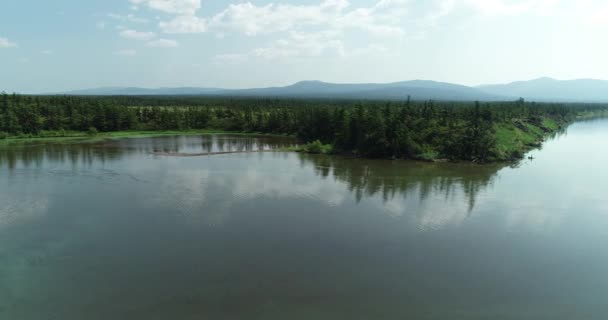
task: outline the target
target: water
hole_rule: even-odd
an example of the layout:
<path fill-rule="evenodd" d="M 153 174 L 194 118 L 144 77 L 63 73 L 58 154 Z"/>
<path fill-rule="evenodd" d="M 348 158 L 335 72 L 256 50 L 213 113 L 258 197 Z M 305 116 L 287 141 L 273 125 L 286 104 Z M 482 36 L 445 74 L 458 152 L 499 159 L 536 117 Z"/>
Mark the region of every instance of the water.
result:
<path fill-rule="evenodd" d="M 202 157 L 155 156 L 154 152 L 200 153 L 204 152 L 272 149 L 293 143 L 285 138 L 222 136 L 131 139 L 93 143 L 36 143 L 0 148 L 0 319 L 131 319 L 605 319 L 608 315 L 608 203 L 606 199 L 608 119 L 574 124 L 567 132 L 546 143 L 543 149 L 531 152 L 535 158 L 516 165 L 431 164 L 401 161 L 355 159 L 276 152 L 230 154 Z"/>

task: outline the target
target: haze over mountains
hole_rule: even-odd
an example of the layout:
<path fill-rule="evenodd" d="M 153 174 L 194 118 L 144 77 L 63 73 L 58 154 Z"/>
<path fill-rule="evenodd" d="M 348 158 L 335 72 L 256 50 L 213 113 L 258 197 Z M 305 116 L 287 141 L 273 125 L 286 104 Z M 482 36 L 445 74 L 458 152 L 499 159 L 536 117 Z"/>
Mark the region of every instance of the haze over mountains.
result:
<path fill-rule="evenodd" d="M 591 79 L 565 80 L 558 80 L 546 77 L 528 81 L 522 81 L 505 84 L 478 86 L 477 88 L 489 94 L 493 94 L 503 96 L 522 97 L 528 100 L 547 101 L 593 102 L 608 102 L 608 81 Z"/>
<path fill-rule="evenodd" d="M 110 87 L 71 91 L 59 94 L 80 95 L 187 95 L 253 97 L 275 97 L 357 99 L 390 100 L 404 100 L 409 96 L 414 100 L 487 101 L 499 101 L 512 100 L 522 97 L 528 100 L 547 102 L 551 101 L 560 102 L 608 102 L 608 81 L 588 79 L 572 80 L 559 80 L 548 78 L 540 78 L 535 80 L 514 82 L 507 84 L 486 85 L 474 87 L 448 83 L 424 80 L 416 80 L 382 84 L 373 83 L 363 84 L 339 84 L 316 81 L 302 81 L 289 86 L 247 89 L 231 89 L 186 87 L 153 89 L 133 87 Z"/>

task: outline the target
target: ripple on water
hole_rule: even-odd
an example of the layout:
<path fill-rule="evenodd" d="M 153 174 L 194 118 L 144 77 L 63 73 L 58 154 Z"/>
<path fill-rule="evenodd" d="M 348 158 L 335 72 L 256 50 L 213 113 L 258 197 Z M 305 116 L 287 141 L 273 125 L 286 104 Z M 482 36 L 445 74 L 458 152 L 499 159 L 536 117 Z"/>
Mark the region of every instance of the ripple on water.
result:
<path fill-rule="evenodd" d="M 38 218 L 44 215 L 48 209 L 49 201 L 48 199 L 34 199 L 26 201 L 12 200 L 7 199 L 2 201 L 5 204 L 0 206 L 0 227 L 6 226 Z"/>

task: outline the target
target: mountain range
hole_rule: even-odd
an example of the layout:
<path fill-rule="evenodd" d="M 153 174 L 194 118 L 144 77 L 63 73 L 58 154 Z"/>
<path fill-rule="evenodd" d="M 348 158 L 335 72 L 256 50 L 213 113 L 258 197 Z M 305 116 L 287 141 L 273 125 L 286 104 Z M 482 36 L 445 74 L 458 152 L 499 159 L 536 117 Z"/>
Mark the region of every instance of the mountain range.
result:
<path fill-rule="evenodd" d="M 540 78 L 535 80 L 514 82 L 506 84 L 485 85 L 473 87 L 449 83 L 424 80 L 415 80 L 381 84 L 377 83 L 357 84 L 341 84 L 318 81 L 302 81 L 289 86 L 247 89 L 232 89 L 191 87 L 159 88 L 154 89 L 134 87 L 108 87 L 64 92 L 56 94 L 79 95 L 187 95 L 210 96 L 255 97 L 353 99 L 388 100 L 405 100 L 408 96 L 415 100 L 476 101 L 503 101 L 523 98 L 527 100 L 547 102 L 608 102 L 608 81 L 590 79 L 568 80 L 558 80 L 550 78 Z"/>

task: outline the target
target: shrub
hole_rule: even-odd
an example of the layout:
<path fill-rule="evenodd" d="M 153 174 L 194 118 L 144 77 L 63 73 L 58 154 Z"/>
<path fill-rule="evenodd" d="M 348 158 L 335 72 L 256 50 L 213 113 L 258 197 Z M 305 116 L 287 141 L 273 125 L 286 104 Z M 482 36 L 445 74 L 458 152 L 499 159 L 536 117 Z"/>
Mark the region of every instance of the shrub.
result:
<path fill-rule="evenodd" d="M 87 129 L 87 134 L 93 136 L 98 134 L 98 130 L 94 127 L 89 127 L 88 131 Z"/>
<path fill-rule="evenodd" d="M 314 141 L 309 143 L 303 146 L 302 150 L 309 153 L 318 154 L 326 154 L 331 153 L 333 148 L 330 144 L 324 145 L 320 140 L 316 140 Z"/>

